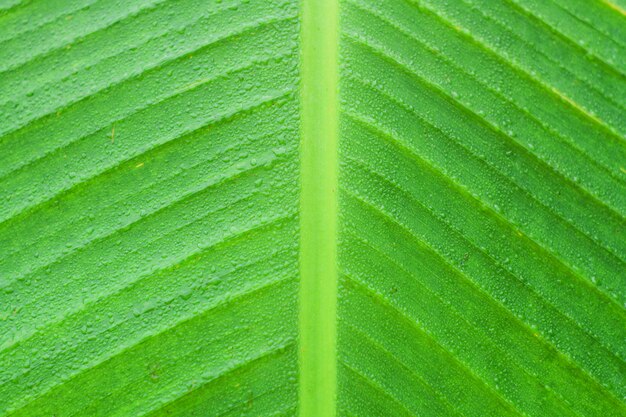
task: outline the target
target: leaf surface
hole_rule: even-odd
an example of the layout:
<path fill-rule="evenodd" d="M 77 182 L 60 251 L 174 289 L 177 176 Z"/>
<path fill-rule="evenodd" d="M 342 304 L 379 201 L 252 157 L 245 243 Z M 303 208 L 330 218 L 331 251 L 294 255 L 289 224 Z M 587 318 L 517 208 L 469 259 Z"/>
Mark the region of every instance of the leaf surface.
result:
<path fill-rule="evenodd" d="M 211 0 L 105 0 L 49 1 L 9 0 L 0 5 L 0 416 L 289 416 L 625 416 L 626 412 L 626 7 L 621 0 Z"/>

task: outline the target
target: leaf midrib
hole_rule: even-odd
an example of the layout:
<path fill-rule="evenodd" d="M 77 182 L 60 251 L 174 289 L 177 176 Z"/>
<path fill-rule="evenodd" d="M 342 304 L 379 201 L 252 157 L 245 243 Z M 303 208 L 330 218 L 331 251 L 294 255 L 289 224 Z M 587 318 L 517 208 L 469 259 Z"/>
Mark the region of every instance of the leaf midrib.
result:
<path fill-rule="evenodd" d="M 301 84 L 301 109 L 300 236 L 299 389 L 299 416 L 304 417 L 336 416 L 336 382 L 337 366 L 336 343 L 336 316 L 338 271 L 337 267 L 338 171 L 338 85 L 339 5 L 337 0 L 303 0 L 301 11 L 301 54 L 300 58 Z"/>

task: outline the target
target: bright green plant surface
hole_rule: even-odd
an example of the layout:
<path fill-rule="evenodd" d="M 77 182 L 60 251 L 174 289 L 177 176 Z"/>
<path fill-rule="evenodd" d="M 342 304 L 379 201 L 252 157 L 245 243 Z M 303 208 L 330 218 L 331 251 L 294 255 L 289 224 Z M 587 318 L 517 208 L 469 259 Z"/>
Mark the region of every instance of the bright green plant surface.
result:
<path fill-rule="evenodd" d="M 0 2 L 0 416 L 360 416 L 626 416 L 626 4 L 621 0 L 4 0 Z"/>

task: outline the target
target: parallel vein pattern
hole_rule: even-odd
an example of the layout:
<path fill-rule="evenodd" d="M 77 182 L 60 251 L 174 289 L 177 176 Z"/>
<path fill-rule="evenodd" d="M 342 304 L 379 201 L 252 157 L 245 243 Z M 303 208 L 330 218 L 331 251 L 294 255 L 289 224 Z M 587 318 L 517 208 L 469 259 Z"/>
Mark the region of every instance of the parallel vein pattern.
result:
<path fill-rule="evenodd" d="M 457 416 L 621 416 L 626 414 L 626 199 L 626 148 L 624 106 L 626 102 L 624 17 L 602 2 L 509 0 L 393 0 L 387 1 L 343 0 L 341 21 L 340 208 L 339 413 L 351 416 Z"/>
<path fill-rule="evenodd" d="M 0 181 L 0 415 L 23 416 L 188 416 L 293 415 L 297 405 L 298 145 L 298 8 L 290 1 L 145 1 L 89 0 L 74 2 L 20 2 L 0 14 Z"/>
<path fill-rule="evenodd" d="M 305 416 L 310 417 L 487 416 L 626 417 L 626 0 L 0 0 L 0 416 L 127 417 Z"/>

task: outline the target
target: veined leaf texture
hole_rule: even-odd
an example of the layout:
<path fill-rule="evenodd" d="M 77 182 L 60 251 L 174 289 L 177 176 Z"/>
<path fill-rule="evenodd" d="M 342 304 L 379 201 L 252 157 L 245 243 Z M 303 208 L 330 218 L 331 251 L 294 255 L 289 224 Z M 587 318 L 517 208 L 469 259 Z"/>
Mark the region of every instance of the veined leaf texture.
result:
<path fill-rule="evenodd" d="M 303 417 L 502 416 L 609 417 L 626 415 L 626 2 L 617 0 L 4 0 L 0 2 L 0 416 L 66 417 L 125 416 L 299 416 Z"/>

